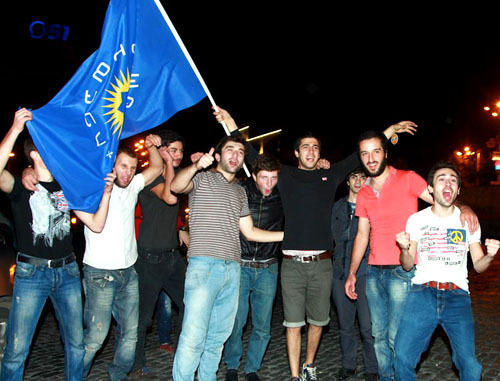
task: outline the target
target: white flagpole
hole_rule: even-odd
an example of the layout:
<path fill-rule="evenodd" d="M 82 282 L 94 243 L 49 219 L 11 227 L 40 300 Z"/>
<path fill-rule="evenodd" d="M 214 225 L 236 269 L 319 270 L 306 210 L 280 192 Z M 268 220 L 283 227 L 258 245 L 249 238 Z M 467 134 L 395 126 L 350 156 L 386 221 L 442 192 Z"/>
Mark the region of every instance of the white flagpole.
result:
<path fill-rule="evenodd" d="M 217 112 L 218 108 L 207 86 L 190 55 L 182 41 L 174 26 L 163 7 L 160 0 L 154 0 L 159 10 L 173 34 L 176 40 L 184 54 L 195 74 L 200 82 L 210 101 L 215 111 Z M 231 135 L 224 121 L 221 122 L 226 135 Z M 243 167 L 247 177 L 250 177 L 250 173 L 245 163 L 244 162 Z"/>

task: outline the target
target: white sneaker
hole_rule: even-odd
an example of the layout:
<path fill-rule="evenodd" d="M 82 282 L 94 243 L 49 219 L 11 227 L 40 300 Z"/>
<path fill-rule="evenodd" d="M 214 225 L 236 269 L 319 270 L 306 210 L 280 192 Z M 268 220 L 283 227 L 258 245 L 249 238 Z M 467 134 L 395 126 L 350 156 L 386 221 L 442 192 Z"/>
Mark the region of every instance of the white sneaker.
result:
<path fill-rule="evenodd" d="M 302 381 L 314 381 L 318 380 L 316 373 L 316 367 L 312 364 L 303 364 L 300 376 L 301 380 Z"/>

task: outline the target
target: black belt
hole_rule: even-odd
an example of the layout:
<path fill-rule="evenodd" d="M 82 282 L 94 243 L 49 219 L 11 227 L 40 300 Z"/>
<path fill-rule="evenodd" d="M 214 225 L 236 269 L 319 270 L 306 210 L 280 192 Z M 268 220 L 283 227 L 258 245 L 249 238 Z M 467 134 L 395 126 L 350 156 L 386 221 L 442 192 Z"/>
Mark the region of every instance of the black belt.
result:
<path fill-rule="evenodd" d="M 395 269 L 401 266 L 399 265 L 368 265 L 374 268 L 381 269 Z"/>
<path fill-rule="evenodd" d="M 264 262 L 260 261 L 246 261 L 242 260 L 241 265 L 242 267 L 259 268 L 267 268 L 271 266 L 273 264 L 277 263 L 277 258 L 273 258 L 269 260 Z"/>
<path fill-rule="evenodd" d="M 319 254 L 307 256 L 291 255 L 283 254 L 283 258 L 290 259 L 291 259 L 298 262 L 307 263 L 323 260 L 332 258 L 332 254 L 331 251 L 326 251 L 324 252 Z"/>
<path fill-rule="evenodd" d="M 18 254 L 17 259 L 20 262 L 31 264 L 37 266 L 45 266 L 49 268 L 57 268 L 70 263 L 75 262 L 76 258 L 74 254 L 70 254 L 69 256 L 63 258 L 57 259 L 46 259 L 35 257 L 31 257 L 25 256 L 21 254 Z"/>

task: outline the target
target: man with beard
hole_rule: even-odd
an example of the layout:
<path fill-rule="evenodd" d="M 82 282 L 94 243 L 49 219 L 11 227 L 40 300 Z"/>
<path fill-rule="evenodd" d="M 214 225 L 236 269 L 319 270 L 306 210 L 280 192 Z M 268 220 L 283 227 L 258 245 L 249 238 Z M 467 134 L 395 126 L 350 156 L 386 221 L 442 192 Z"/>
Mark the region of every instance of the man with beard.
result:
<path fill-rule="evenodd" d="M 164 130 L 158 132 L 162 142 L 159 152 L 164 162 L 163 173 L 139 193 L 139 200 L 142 213 L 142 222 L 139 229 L 138 246 L 138 259 L 135 266 L 139 281 L 139 315 L 138 338 L 135 355 L 135 361 L 130 377 L 139 378 L 153 374 L 146 365 L 145 345 L 146 341 L 146 330 L 151 325 L 156 303 L 160 292 L 165 291 L 179 309 L 179 317 L 176 331 L 180 334 L 180 329 L 184 308 L 183 302 L 186 265 L 179 250 L 179 241 L 177 235 L 177 219 L 179 204 L 177 196 L 171 193 L 170 184 L 183 158 L 184 152 L 184 139 L 174 131 Z"/>
<path fill-rule="evenodd" d="M 108 369 L 110 380 L 120 380 L 126 378 L 133 365 L 137 338 L 137 330 L 139 314 L 139 291 L 138 278 L 134 266 L 138 256 L 134 228 L 134 214 L 139 192 L 159 176 L 163 167 L 163 162 L 156 146 L 161 146 L 161 138 L 156 135 L 148 135 L 145 144 L 149 154 L 150 166 L 141 173 L 136 175 L 138 160 L 133 150 L 124 146 L 118 148 L 114 169 L 117 175 L 110 202 L 108 217 L 104 228 L 99 235 L 85 227 L 86 246 L 83 262 L 85 301 L 84 321 L 86 328 L 84 334 L 85 351 L 84 364 L 84 378 L 87 377 L 95 355 L 102 345 L 108 333 L 112 315 L 117 323 L 117 332 L 114 358 Z"/>
<path fill-rule="evenodd" d="M 249 240 L 257 242 L 275 242 L 283 240 L 283 231 L 265 231 L 254 227 L 244 189 L 237 183 L 236 174 L 242 166 L 245 154 L 245 140 L 237 136 L 228 136 L 221 140 L 215 150 L 216 169 L 208 171 L 197 172 L 210 166 L 214 160 L 214 148 L 202 156 L 190 166 L 179 171 L 172 182 L 171 189 L 177 193 L 189 193 L 190 221 L 190 244 L 188 250 L 188 266 L 186 276 L 184 296 L 185 310 L 181 333 L 174 361 L 173 378 L 177 381 L 193 380 L 197 368 L 199 380 L 215 380 L 224 343 L 231 334 L 237 309 L 239 288 L 241 253 L 239 231 Z"/>
<path fill-rule="evenodd" d="M 348 277 L 345 284 L 345 292 L 352 299 L 356 299 L 356 273 L 370 241 L 370 248 L 366 285 L 366 290 L 372 323 L 372 331 L 375 341 L 375 350 L 377 358 L 380 380 L 392 380 L 394 376 L 394 341 L 414 270 L 407 272 L 401 267 L 399 259 L 400 251 L 394 238 L 397 233 L 403 230 L 409 216 L 417 211 L 419 198 L 432 204 L 433 200 L 428 190 L 425 180 L 414 172 L 399 170 L 387 165 L 387 140 L 385 136 L 374 131 L 368 131 L 360 135 L 358 142 L 358 150 L 362 163 L 369 178 L 358 194 L 355 214 L 359 218 L 358 229 L 354 243 Z M 466 216 L 473 231 L 477 230 L 477 219 L 469 208 L 462 206 L 461 220 L 465 223 Z"/>
<path fill-rule="evenodd" d="M 404 269 L 409 270 L 413 268 L 418 252 L 418 262 L 399 327 L 395 342 L 396 358 L 395 367 L 397 380 L 416 380 L 415 370 L 421 355 L 427 348 L 437 324 L 441 325 L 449 337 L 453 354 L 453 361 L 459 371 L 460 379 L 473 381 L 481 379 L 481 366 L 478 362 L 475 354 L 474 327 L 467 277 L 467 251 L 470 251 L 474 268 L 479 274 L 487 269 L 496 255 L 500 245 L 500 240 L 486 239 L 487 254 L 485 256 L 480 243 L 481 234 L 479 229 L 473 234 L 467 225 L 461 227 L 459 210 L 453 205 L 459 193 L 462 182 L 458 168 L 450 162 L 440 161 L 432 168 L 427 178 L 429 191 L 434 197 L 434 205 L 411 216 L 406 224 L 406 230 L 396 235 L 396 240 L 401 250 L 400 260 Z"/>

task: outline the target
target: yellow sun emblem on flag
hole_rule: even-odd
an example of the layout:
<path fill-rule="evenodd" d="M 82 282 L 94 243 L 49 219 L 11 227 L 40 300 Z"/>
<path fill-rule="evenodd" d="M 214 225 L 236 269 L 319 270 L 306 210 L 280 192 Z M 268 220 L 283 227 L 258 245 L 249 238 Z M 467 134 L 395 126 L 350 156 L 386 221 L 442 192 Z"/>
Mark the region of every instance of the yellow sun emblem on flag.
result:
<path fill-rule="evenodd" d="M 123 110 L 126 105 L 127 94 L 130 88 L 131 78 L 128 68 L 127 69 L 126 77 L 120 70 L 121 80 L 115 76 L 115 83 L 110 82 L 114 90 L 115 91 L 105 90 L 112 96 L 108 98 L 102 98 L 110 102 L 110 103 L 101 107 L 110 108 L 110 111 L 102 115 L 110 115 L 110 117 L 105 123 L 111 123 L 110 129 L 114 129 L 112 133 L 113 135 L 118 132 L 118 138 L 120 138 L 124 121 L 124 114 Z M 125 93 L 125 100 L 121 95 Z"/>

